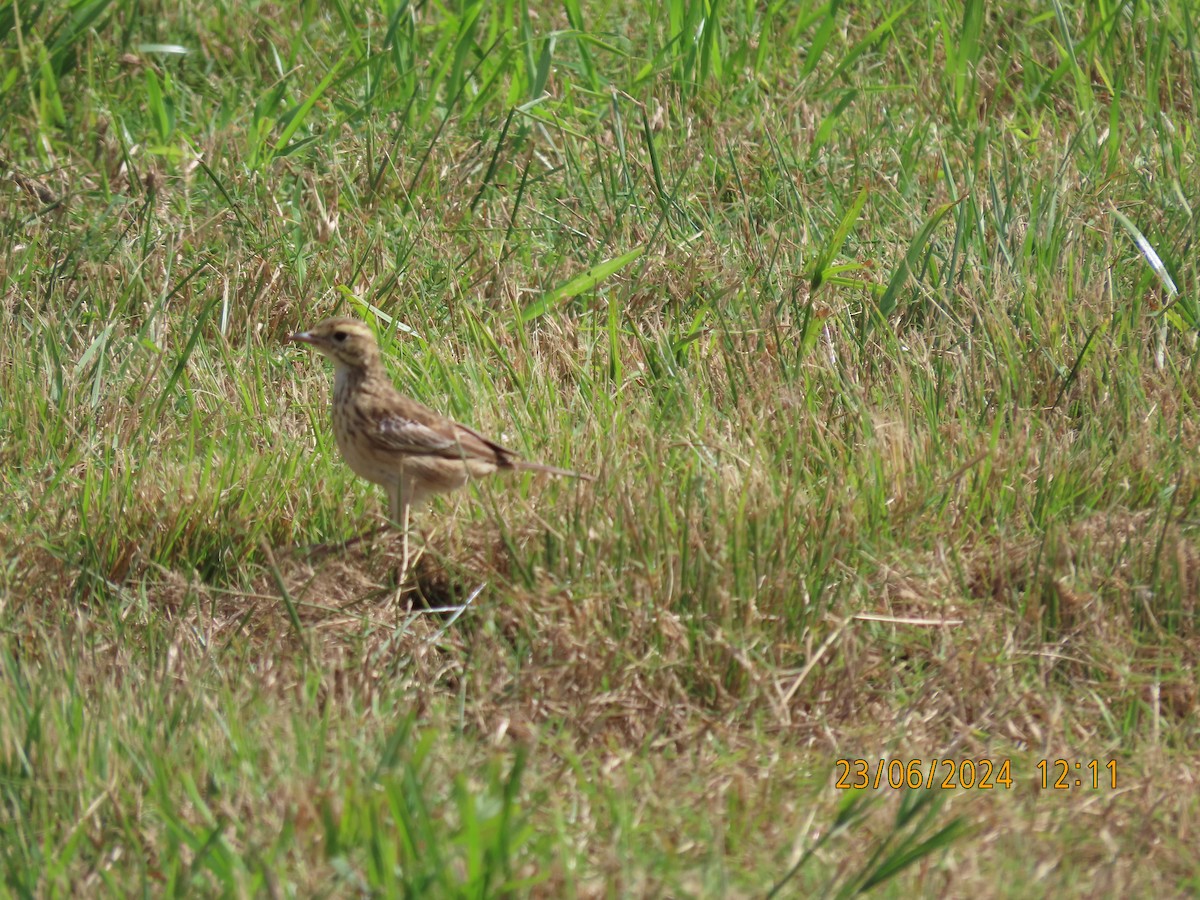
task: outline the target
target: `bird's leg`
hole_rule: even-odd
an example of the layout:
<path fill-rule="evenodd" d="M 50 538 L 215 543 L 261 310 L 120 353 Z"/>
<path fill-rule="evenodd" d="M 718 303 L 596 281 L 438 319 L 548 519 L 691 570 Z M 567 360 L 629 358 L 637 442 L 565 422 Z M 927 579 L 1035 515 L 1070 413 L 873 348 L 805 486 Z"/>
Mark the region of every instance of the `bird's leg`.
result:
<path fill-rule="evenodd" d="M 410 506 L 407 502 L 402 505 L 402 521 L 401 525 L 403 534 L 402 539 L 403 546 L 402 553 L 402 562 L 400 572 L 400 579 L 402 580 L 407 577 L 410 560 L 409 535 L 409 516 Z"/>
<path fill-rule="evenodd" d="M 402 581 L 407 574 L 410 559 L 409 546 L 409 516 L 411 504 L 412 485 L 407 477 L 403 475 L 394 485 L 389 486 L 389 516 L 392 520 L 402 531 L 402 564 L 398 574 L 398 581 Z"/>

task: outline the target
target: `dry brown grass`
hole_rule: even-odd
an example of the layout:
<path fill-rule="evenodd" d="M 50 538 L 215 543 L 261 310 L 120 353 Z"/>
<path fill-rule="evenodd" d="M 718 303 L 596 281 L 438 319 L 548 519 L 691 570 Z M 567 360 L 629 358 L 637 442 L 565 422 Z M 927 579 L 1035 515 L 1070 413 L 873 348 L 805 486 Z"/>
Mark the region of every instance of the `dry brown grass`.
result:
<path fill-rule="evenodd" d="M 0 348 L 0 827 L 16 871 L 34 871 L 43 845 L 68 861 L 52 882 L 63 892 L 165 884 L 174 858 L 203 869 L 207 853 L 229 847 L 239 874 L 179 884 L 239 893 L 384 891 L 364 873 L 370 841 L 401 831 L 394 791 L 419 783 L 432 810 L 404 872 L 463 826 L 454 791 L 498 803 L 494 770 L 530 752 L 517 797 L 536 837 L 511 854 L 534 896 L 759 895 L 828 830 L 847 794 L 836 789 L 837 759 L 1011 759 L 1013 790 L 952 792 L 936 822 L 964 815 L 970 835 L 906 872 L 895 891 L 946 896 L 1172 894 L 1193 887 L 1199 579 L 1196 354 L 1185 319 L 1172 325 L 1156 365 L 1163 296 L 1111 209 L 1126 209 L 1179 269 L 1182 318 L 1195 280 L 1174 188 L 1194 169 L 1193 151 L 1154 129 L 1191 108 L 1191 76 L 1172 52 L 1161 67 L 1178 85 L 1145 113 L 1119 94 L 1126 125 L 1116 152 L 1095 138 L 1064 83 L 1046 82 L 1044 104 L 1016 80 L 1061 70 L 1060 50 L 1006 10 L 978 67 L 987 116 L 948 119 L 942 81 L 895 93 L 945 53 L 932 31 L 876 42 L 838 79 L 799 86 L 797 59 L 719 91 L 688 93 L 663 72 L 615 91 L 585 113 L 576 69 L 555 63 L 544 100 L 498 141 L 509 100 L 461 122 L 461 107 L 410 126 L 398 109 L 362 111 L 366 87 L 353 80 L 316 104 L 314 142 L 254 169 L 248 161 L 251 98 L 228 75 L 244 49 L 213 20 L 194 24 L 211 73 L 177 72 L 180 126 L 192 128 L 177 158 L 121 131 L 142 127 L 147 56 L 115 62 L 113 84 L 80 91 L 92 140 L 24 146 L 0 202 L 8 249 L 0 255 L 0 311 L 11 336 Z M 394 534 L 328 553 L 308 550 L 377 524 L 380 498 L 338 465 L 328 437 L 328 373 L 280 343 L 300 323 L 367 303 L 401 324 L 387 347 L 389 366 L 414 395 L 537 458 L 598 474 L 594 488 L 514 478 L 419 513 L 423 557 L 402 586 Z M 822 848 L 798 889 L 818 894 L 894 831 L 898 796 L 889 793 L 858 830 Z M 1118 760 L 1117 790 L 1040 790 L 1037 760 Z M 646 244 L 638 261 L 528 324 L 520 311 L 589 266 Z M 812 267 L 861 184 L 872 190 L 834 262 L 862 265 L 817 287 Z M 871 316 L 922 222 L 956 200 L 905 281 L 886 321 Z M 283 7 L 264 6 L 246 26 L 255 68 L 290 34 Z M 304 97 L 321 58 L 304 49 L 283 105 Z M 817 133 L 850 86 L 860 93 L 823 144 Z M 23 112 L 8 135 L 48 133 Z M 211 101 L 221 114 L 207 131 L 195 119 Z M 836 33 L 851 42 L 870 27 L 854 20 Z M 1138 47 L 1153 29 L 1130 11 Z M 334 862 L 325 855 L 334 832 L 347 842 Z M 330 52 L 324 19 L 309 39 Z"/>

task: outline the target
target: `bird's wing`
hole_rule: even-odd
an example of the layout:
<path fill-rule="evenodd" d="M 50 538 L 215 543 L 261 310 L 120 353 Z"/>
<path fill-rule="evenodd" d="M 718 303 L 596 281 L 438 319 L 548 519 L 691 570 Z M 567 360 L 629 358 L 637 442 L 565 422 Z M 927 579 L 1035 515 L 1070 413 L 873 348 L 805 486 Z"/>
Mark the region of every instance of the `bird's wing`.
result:
<path fill-rule="evenodd" d="M 381 452 L 409 455 L 438 457 L 445 459 L 477 459 L 503 467 L 508 466 L 517 455 L 471 429 L 435 412 L 417 401 L 398 393 L 386 378 L 369 379 L 360 388 L 354 404 L 356 417 L 362 424 L 371 443 Z"/>
<path fill-rule="evenodd" d="M 447 422 L 454 429 L 456 442 L 461 446 L 470 448 L 473 455 L 484 456 L 489 459 L 495 460 L 502 467 L 514 462 L 520 458 L 519 454 L 463 424 L 455 422 Z"/>
<path fill-rule="evenodd" d="M 374 417 L 368 429 L 370 438 L 380 449 L 400 454 L 434 456 L 447 459 L 461 459 L 478 458 L 502 465 L 509 452 L 471 430 L 450 420 L 439 417 L 423 417 L 425 421 L 404 415 L 398 411 L 391 411 Z"/>

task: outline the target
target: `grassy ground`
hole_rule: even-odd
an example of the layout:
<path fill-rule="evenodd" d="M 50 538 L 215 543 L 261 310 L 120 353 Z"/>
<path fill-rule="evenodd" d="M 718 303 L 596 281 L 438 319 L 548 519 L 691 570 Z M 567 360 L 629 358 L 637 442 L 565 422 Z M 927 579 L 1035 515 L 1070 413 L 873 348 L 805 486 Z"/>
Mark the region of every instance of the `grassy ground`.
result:
<path fill-rule="evenodd" d="M 872 886 L 888 896 L 1172 895 L 1200 891 L 1196 613 L 1200 592 L 1196 216 L 1200 16 L 1186 0 L 1036 4 L 596 3 L 165 4 L 80 0 L 72 4 L 0 2 L 2 296 L 0 362 L 0 861 L 8 894 L 708 896 L 847 895 Z M 388 535 L 339 553 L 308 550 L 378 525 L 383 499 L 341 464 L 328 427 L 329 369 L 283 337 L 335 312 L 376 322 L 395 378 L 409 392 L 538 460 L 596 473 L 596 483 L 500 478 L 418 514 L 422 558 L 411 580 L 395 584 L 399 541 Z M 941 789 L 969 776 L 962 761 L 990 761 L 1012 784 Z M 922 788 L 887 787 L 899 770 Z"/>

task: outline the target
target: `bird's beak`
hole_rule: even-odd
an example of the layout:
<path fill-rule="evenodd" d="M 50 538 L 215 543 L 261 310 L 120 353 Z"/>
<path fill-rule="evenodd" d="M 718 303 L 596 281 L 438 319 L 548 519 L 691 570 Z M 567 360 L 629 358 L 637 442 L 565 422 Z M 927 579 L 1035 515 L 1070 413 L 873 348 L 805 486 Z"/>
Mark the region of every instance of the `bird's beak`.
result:
<path fill-rule="evenodd" d="M 312 345 L 315 345 L 317 342 L 314 336 L 308 332 L 298 332 L 287 336 L 289 341 L 304 343 Z"/>

